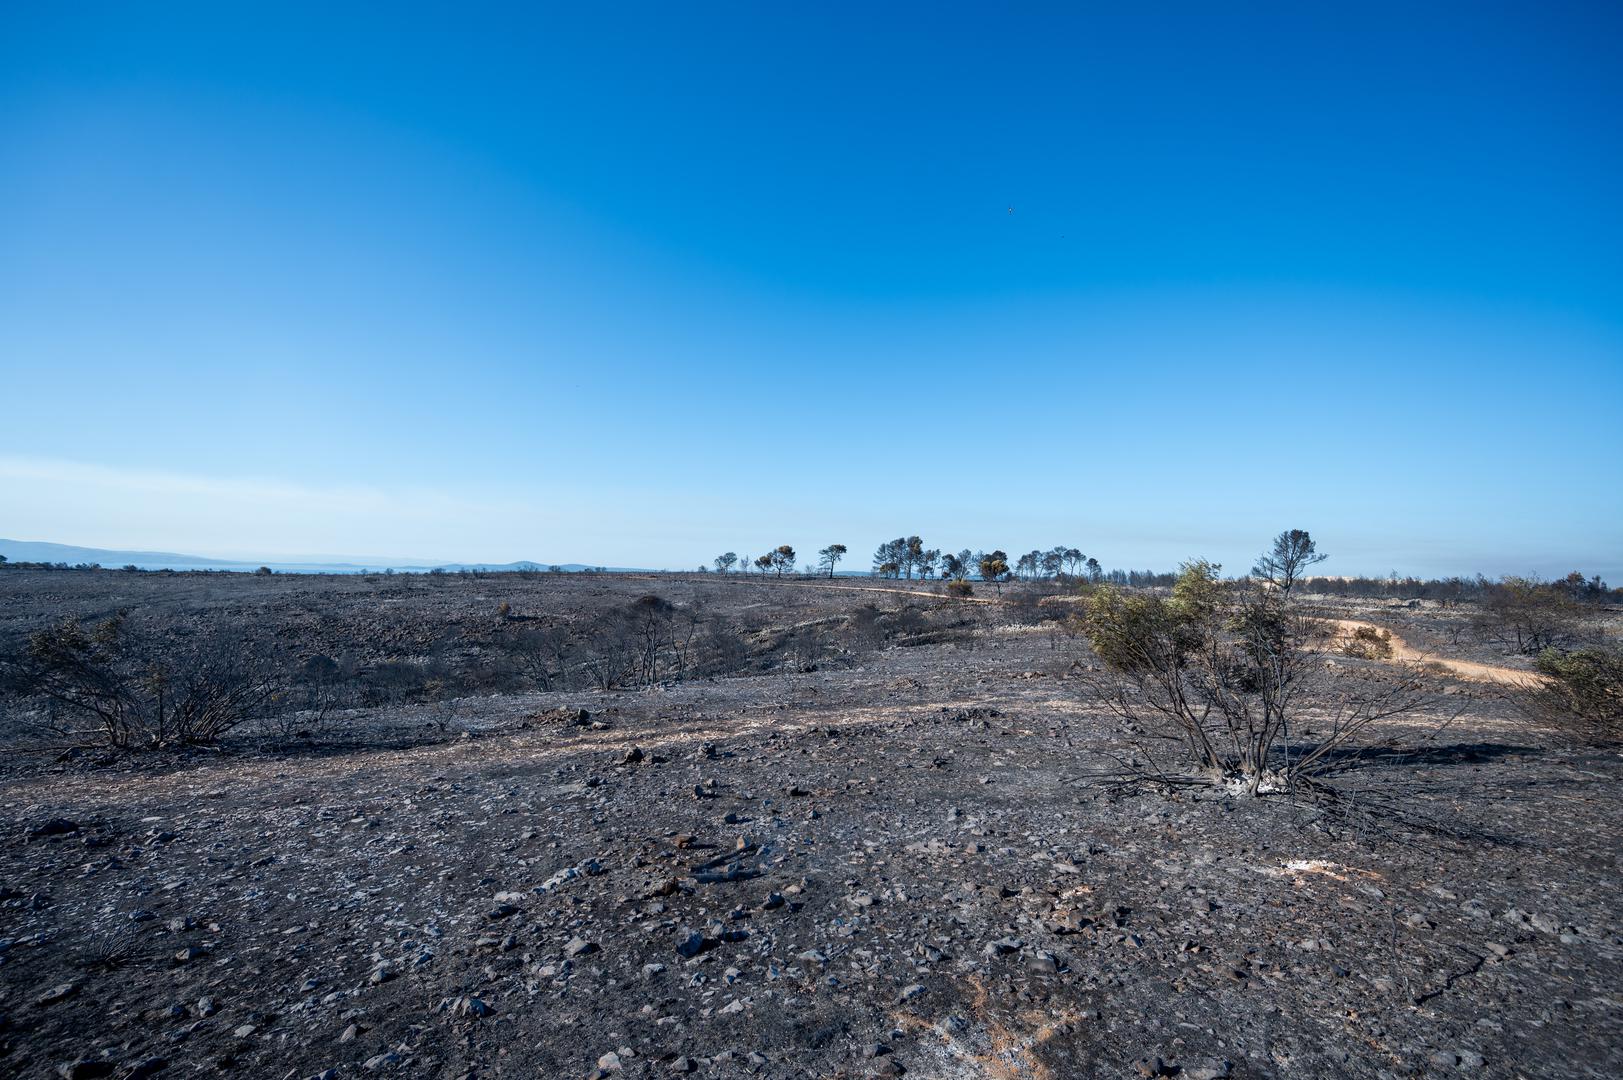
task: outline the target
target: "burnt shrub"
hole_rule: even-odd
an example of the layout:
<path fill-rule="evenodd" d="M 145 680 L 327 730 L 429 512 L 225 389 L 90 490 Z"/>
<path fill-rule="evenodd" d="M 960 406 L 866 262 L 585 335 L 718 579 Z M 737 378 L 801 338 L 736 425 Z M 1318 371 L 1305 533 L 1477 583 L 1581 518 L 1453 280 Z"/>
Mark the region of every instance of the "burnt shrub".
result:
<path fill-rule="evenodd" d="M 46 718 L 37 726 L 78 743 L 121 749 L 147 749 L 210 744 L 241 724 L 268 715 L 286 690 L 268 653 L 217 634 L 190 634 L 162 642 L 144 632 L 121 613 L 87 628 L 74 619 L 31 634 L 22 655 L 11 662 L 7 681 L 12 692 L 44 703 Z"/>
<path fill-rule="evenodd" d="M 1385 660 L 1393 657 L 1393 649 L 1390 631 L 1369 626 L 1357 626 L 1343 643 L 1341 649 L 1342 653 L 1350 657 L 1372 660 Z"/>
<path fill-rule="evenodd" d="M 1081 681 L 1103 705 L 1147 734 L 1134 749 L 1148 765 L 1134 765 L 1143 775 L 1166 776 L 1160 764 L 1183 758 L 1179 782 L 1221 785 L 1237 794 L 1256 795 L 1293 791 L 1336 768 L 1372 725 L 1420 707 L 1419 683 L 1411 678 L 1369 681 L 1344 678 L 1320 661 L 1327 631 L 1282 590 L 1250 582 L 1224 581 L 1210 561 L 1186 562 L 1170 597 L 1128 593 L 1106 585 L 1090 592 L 1079 622 L 1092 650 L 1105 667 L 1104 673 L 1081 672 Z M 1291 740 L 1310 710 L 1325 718 L 1311 744 Z"/>

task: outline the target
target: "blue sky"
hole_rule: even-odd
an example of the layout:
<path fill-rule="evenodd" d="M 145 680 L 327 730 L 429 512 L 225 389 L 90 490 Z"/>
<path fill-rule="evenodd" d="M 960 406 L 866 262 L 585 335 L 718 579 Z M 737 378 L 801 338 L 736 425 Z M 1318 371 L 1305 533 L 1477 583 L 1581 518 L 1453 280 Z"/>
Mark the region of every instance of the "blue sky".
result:
<path fill-rule="evenodd" d="M 720 552 L 845 542 L 860 556 L 901 532 L 950 548 L 1077 546 L 1112 566 L 1166 566 L 1199 553 L 1241 569 L 1278 529 L 1308 527 L 1334 557 L 1325 572 L 1623 572 L 1623 124 L 1620 9 L 1609 4 L 1450 5 L 735 5 L 399 6 L 347 13 L 295 5 L 7 5 L 0 19 L 0 536 L 229 555 L 363 552 L 441 559 L 691 566 Z"/>

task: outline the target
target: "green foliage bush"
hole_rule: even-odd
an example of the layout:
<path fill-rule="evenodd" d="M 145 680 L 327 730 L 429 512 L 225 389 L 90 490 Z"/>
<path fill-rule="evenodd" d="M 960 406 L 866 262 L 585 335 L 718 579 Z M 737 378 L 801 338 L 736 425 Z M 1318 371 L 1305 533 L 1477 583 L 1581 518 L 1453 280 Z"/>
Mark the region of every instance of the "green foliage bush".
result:
<path fill-rule="evenodd" d="M 1546 718 L 1590 738 L 1602 741 L 1614 741 L 1623 736 L 1623 649 L 1596 647 L 1567 652 L 1552 648 L 1542 650 L 1535 662 L 1536 669 L 1550 680 L 1538 695 Z"/>

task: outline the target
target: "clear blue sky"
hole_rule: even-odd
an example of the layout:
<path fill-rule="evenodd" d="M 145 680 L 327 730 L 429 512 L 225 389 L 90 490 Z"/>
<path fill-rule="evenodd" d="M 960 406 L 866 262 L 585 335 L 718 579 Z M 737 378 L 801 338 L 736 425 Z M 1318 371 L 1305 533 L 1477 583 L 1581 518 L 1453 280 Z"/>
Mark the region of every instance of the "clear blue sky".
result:
<path fill-rule="evenodd" d="M 1102 5 L 390 5 L 348 15 L 327 5 L 6 4 L 0 30 L 0 536 L 223 554 L 352 553 L 684 567 L 730 550 L 847 542 L 860 563 L 881 539 L 914 531 L 943 548 L 1075 545 L 1112 566 L 1166 566 L 1200 553 L 1239 568 L 1280 528 L 1308 527 L 1334 557 L 1325 572 L 1623 572 L 1623 7 L 1530 3 Z"/>

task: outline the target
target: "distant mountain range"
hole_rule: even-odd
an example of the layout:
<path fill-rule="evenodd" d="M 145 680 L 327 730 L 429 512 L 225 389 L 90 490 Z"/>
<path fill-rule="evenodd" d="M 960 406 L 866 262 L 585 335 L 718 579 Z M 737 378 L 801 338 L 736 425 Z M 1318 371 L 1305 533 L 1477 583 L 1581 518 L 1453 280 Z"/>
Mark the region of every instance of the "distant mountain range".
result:
<path fill-rule="evenodd" d="M 95 564 L 110 568 L 132 566 L 144 570 L 164 570 L 251 572 L 262 566 L 284 573 L 358 573 L 388 569 L 405 572 L 478 570 L 492 572 L 539 571 L 554 565 L 567 572 L 578 572 L 593 568 L 584 563 L 548 564 L 524 561 L 501 564 L 416 562 L 376 558 L 338 556 L 296 557 L 292 562 L 286 559 L 230 560 L 167 552 L 101 549 L 45 542 L 20 541 L 0 538 L 0 555 L 13 562 L 64 563 L 70 565 Z M 636 568 L 608 567 L 613 572 L 631 572 Z"/>

